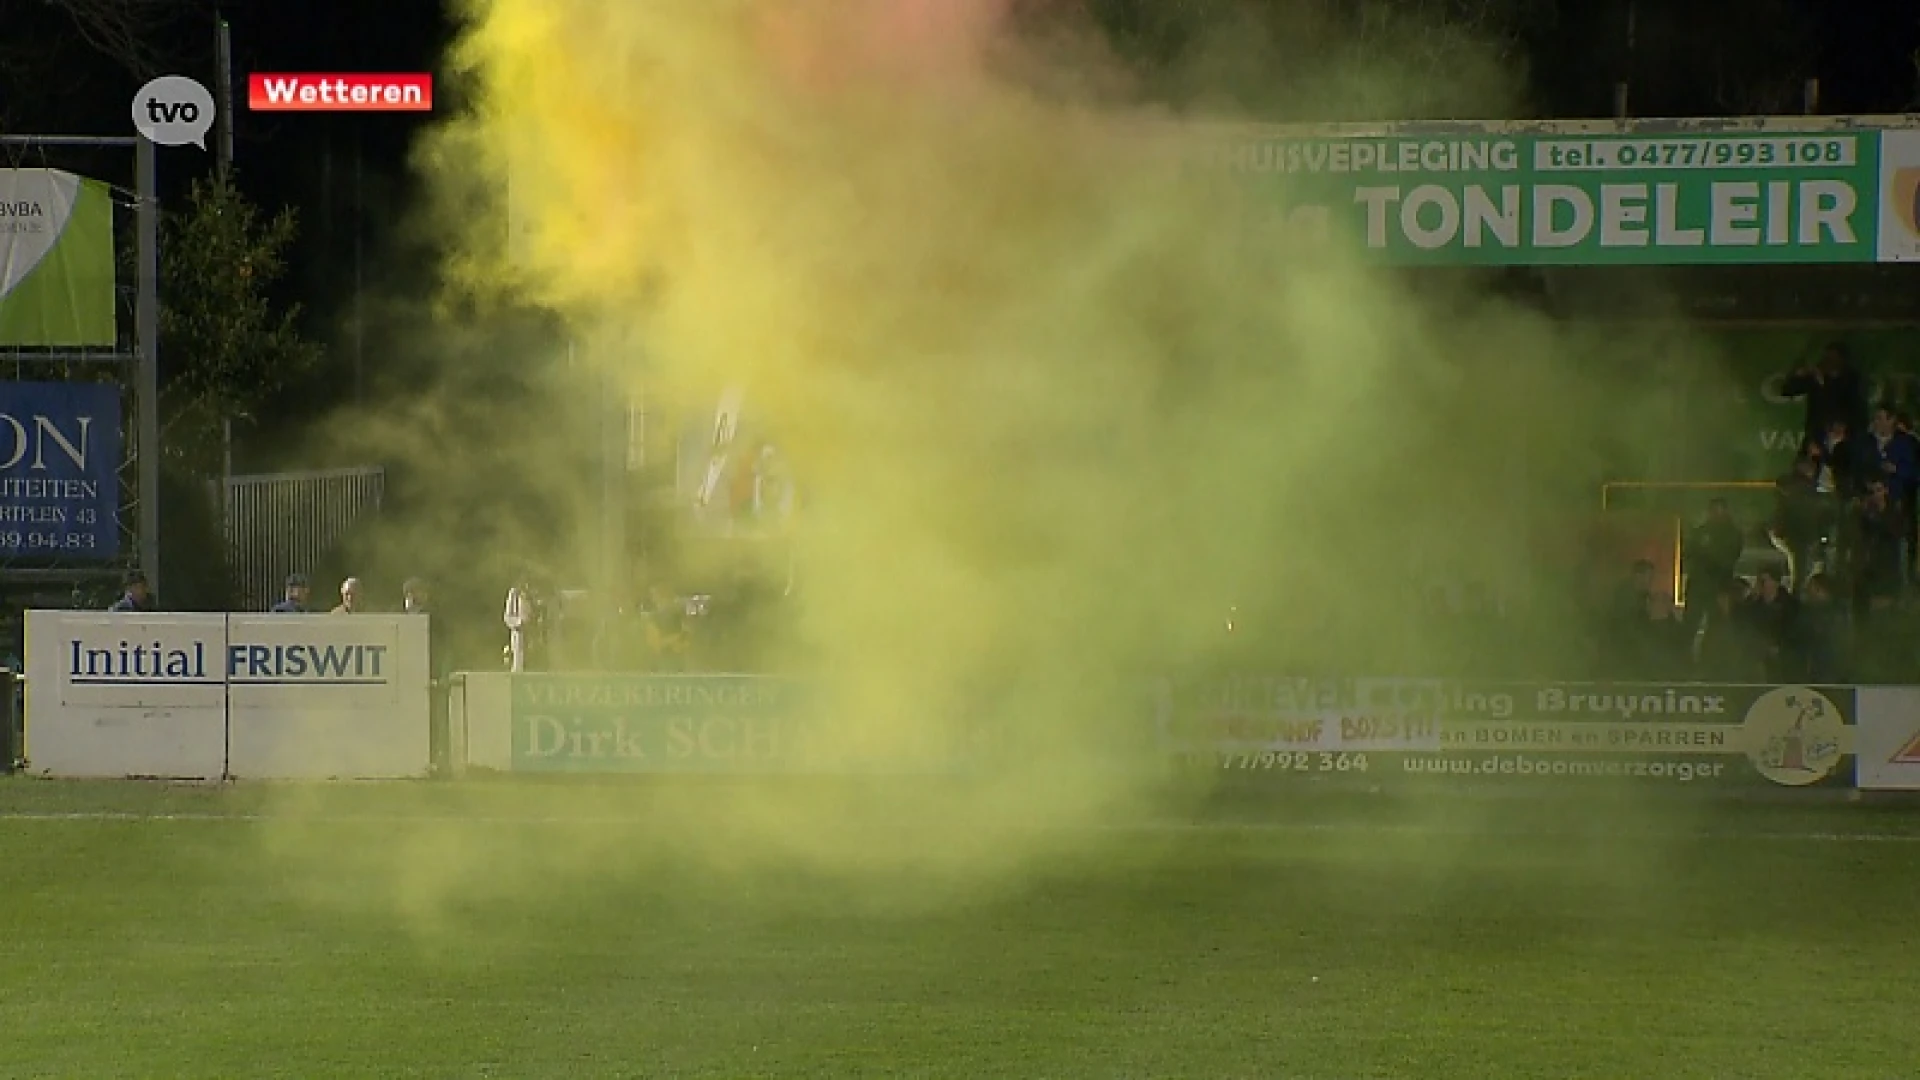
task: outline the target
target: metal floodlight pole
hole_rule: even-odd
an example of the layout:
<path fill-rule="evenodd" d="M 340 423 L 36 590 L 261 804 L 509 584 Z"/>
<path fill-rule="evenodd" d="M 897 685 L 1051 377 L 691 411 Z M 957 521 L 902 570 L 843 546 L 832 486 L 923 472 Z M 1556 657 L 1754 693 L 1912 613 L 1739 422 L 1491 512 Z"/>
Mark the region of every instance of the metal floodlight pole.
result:
<path fill-rule="evenodd" d="M 216 116 L 218 128 L 217 158 L 220 171 L 223 175 L 230 169 L 233 157 L 234 116 L 232 102 L 231 46 L 229 24 L 216 10 L 216 72 L 219 100 Z"/>
<path fill-rule="evenodd" d="M 139 563 L 155 595 L 161 592 L 159 548 L 159 484 L 160 446 L 157 389 L 159 238 L 155 150 L 153 144 L 141 138 L 136 140 L 138 277 L 136 302 L 137 374 L 135 378 L 137 405 Z"/>

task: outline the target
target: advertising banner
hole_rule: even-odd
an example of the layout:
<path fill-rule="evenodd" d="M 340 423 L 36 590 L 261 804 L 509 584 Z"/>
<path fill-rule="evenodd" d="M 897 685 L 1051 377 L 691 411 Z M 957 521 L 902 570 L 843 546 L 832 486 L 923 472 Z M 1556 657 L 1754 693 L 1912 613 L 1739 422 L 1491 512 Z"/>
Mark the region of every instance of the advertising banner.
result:
<path fill-rule="evenodd" d="M 236 778 L 295 779 L 410 777 L 425 775 L 430 765 L 428 624 L 425 618 L 403 615 L 228 615 L 227 677 L 229 729 L 228 774 Z"/>
<path fill-rule="evenodd" d="M 112 384 L 0 382 L 0 558 L 112 559 L 119 551 L 119 472 L 122 451 L 120 390 Z"/>
<path fill-rule="evenodd" d="M 552 773 L 767 772 L 801 771 L 804 765 L 805 724 L 795 713 L 805 694 L 802 684 L 776 678 L 744 676 L 517 675 L 510 688 L 511 771 Z"/>
<path fill-rule="evenodd" d="M 515 674 L 509 677 L 467 675 L 457 738 L 466 744 L 466 766 L 519 773 L 926 776 L 951 774 L 980 761 L 988 743 L 984 733 L 896 727 L 883 731 L 838 725 L 826 683 L 772 676 L 736 675 Z"/>
<path fill-rule="evenodd" d="M 25 704 L 25 756 L 35 774 L 79 778 L 153 777 L 166 779 L 217 780 L 224 775 L 226 760 L 226 624 L 218 615 L 114 614 L 61 611 L 28 611 L 25 617 L 27 685 Z"/>
<path fill-rule="evenodd" d="M 425 775 L 429 764 L 428 620 L 414 616 L 251 616 L 30 611 L 26 623 L 26 757 L 36 774 L 69 777 L 258 778 L 262 779 L 391 778 Z"/>
<path fill-rule="evenodd" d="M 1237 138 L 1221 150 L 1227 167 L 1277 192 L 1298 235 L 1354 246 L 1376 260 L 1398 265 L 1513 266 L 1869 263 L 1920 259 L 1920 149 L 1912 132 L 1841 127 L 1793 132 L 1723 125 L 1654 133 L 1583 134 L 1570 127 L 1495 125 L 1449 133 L 1316 134 L 1305 131 Z"/>
<path fill-rule="evenodd" d="M 1857 744 L 1858 786 L 1863 790 L 1920 791 L 1920 689 L 1905 687 L 1867 687 L 1859 691 L 1861 713 Z"/>
<path fill-rule="evenodd" d="M 112 202 L 107 184 L 54 169 L 0 169 L 0 346 L 113 347 L 117 342 L 115 311 L 115 269 Z"/>
<path fill-rule="evenodd" d="M 1856 701 L 1853 688 L 1687 684 L 1515 684 L 1373 679 L 1315 680 L 1261 678 L 1173 688 L 1163 720 L 1166 745 L 1177 757 L 1202 767 L 1288 778 L 1349 774 L 1375 785 L 1426 779 L 1473 781 L 1609 779 L 1808 787 L 1851 784 Z"/>

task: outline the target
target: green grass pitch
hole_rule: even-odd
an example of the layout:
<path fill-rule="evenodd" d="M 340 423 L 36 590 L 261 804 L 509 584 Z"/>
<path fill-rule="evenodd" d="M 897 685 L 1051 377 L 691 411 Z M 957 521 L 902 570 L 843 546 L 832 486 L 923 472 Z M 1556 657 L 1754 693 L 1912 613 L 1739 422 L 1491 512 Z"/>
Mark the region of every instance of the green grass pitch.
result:
<path fill-rule="evenodd" d="M 905 878 L 865 895 L 830 874 L 759 871 L 663 854 L 637 795 L 632 820 L 609 820 L 568 788 L 500 784 L 332 788 L 290 804 L 273 789 L 196 790 L 0 779 L 0 1069 L 5 1078 L 466 1077 L 1441 1078 L 1894 1078 L 1918 1074 L 1920 827 L 1905 811 L 1840 804 L 1803 805 L 1258 796 L 1164 828 L 1120 822 L 997 888 L 913 890 Z M 567 865 L 579 838 L 612 831 L 589 865 Z"/>

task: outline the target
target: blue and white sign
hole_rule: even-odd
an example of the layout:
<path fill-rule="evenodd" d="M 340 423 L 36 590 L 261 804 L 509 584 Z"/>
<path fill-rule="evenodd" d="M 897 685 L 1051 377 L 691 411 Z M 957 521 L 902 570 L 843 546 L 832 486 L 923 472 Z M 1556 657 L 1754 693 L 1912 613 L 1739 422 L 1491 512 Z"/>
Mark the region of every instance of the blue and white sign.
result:
<path fill-rule="evenodd" d="M 122 449 L 120 389 L 112 384 L 0 382 L 0 557 L 111 559 L 119 554 L 119 470 Z"/>

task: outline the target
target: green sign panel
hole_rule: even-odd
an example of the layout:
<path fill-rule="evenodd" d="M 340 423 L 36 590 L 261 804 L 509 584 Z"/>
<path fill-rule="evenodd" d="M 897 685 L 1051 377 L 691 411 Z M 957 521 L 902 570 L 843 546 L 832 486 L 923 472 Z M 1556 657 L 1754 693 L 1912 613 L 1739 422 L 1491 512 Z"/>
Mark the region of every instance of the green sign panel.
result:
<path fill-rule="evenodd" d="M 952 771 L 966 761 L 966 748 L 916 745 L 907 732 L 890 739 L 837 722 L 837 714 L 823 703 L 820 684 L 766 676 L 734 675 L 645 676 L 526 674 L 512 677 L 510 766 L 513 772 L 593 774 L 926 774 Z"/>
<path fill-rule="evenodd" d="M 1755 130 L 1609 135 L 1484 131 L 1445 135 L 1281 136 L 1237 140 L 1225 150 L 1228 167 L 1278 191 L 1299 233 L 1357 247 L 1385 262 L 1407 265 L 1637 265 L 1876 262 L 1920 260 L 1920 131 L 1839 128 L 1798 133 Z"/>
<path fill-rule="evenodd" d="M 599 676 L 521 675 L 512 679 L 512 770 L 543 773 L 778 772 L 795 770 L 803 760 L 807 726 L 796 711 L 802 698 L 798 684 L 778 679 L 746 676 Z"/>
<path fill-rule="evenodd" d="M 0 346 L 110 347 L 116 344 L 115 287 L 112 204 L 106 184 L 50 169 L 0 169 Z"/>
<path fill-rule="evenodd" d="M 1851 784 L 1855 703 L 1852 688 L 1684 684 L 1481 684 L 1395 679 L 1332 680 L 1239 679 L 1182 688 L 1171 695 L 1162 725 L 1169 750 L 1191 763 L 1245 777 L 1350 779 L 1375 785 L 1411 782 L 1546 782 L 1560 784 L 1588 781 L 1731 784 L 1791 787 L 1844 786 Z"/>

